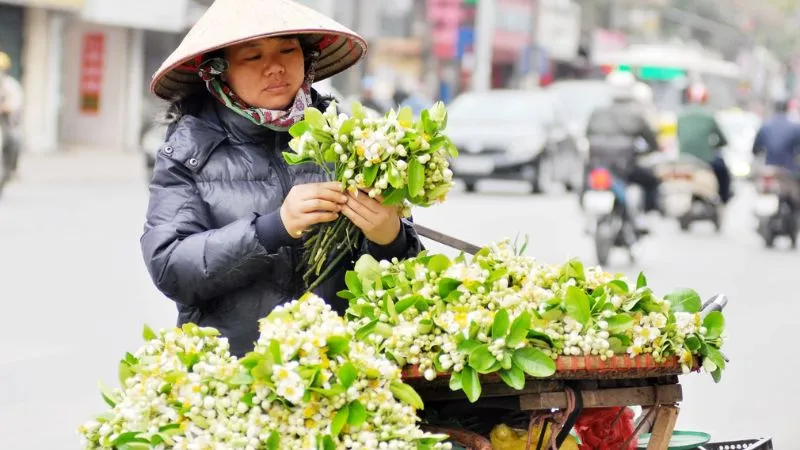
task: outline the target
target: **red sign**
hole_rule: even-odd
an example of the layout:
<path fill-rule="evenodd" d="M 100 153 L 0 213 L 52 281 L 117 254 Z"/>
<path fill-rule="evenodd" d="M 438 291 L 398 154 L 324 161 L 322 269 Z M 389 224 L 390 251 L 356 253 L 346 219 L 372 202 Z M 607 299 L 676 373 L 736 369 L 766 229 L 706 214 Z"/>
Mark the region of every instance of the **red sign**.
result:
<path fill-rule="evenodd" d="M 80 85 L 80 109 L 83 114 L 95 114 L 99 113 L 103 78 L 105 46 L 104 38 L 104 34 L 100 33 L 86 33 L 83 37 L 81 62 Z"/>
<path fill-rule="evenodd" d="M 458 40 L 458 31 L 461 18 L 461 0 L 429 0 L 427 3 L 427 18 L 432 27 L 433 52 L 439 59 L 453 59 L 456 54 L 456 48 Z"/>

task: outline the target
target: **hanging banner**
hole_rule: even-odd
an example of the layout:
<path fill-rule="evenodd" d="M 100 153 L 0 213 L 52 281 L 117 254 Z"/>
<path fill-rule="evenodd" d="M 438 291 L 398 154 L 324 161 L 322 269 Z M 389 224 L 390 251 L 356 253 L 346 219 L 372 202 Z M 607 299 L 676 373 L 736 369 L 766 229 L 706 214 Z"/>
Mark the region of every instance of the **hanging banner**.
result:
<path fill-rule="evenodd" d="M 98 114 L 100 110 L 100 106 L 103 77 L 104 63 L 105 41 L 103 33 L 92 32 L 84 34 L 83 39 L 82 48 L 80 82 L 80 110 L 82 114 Z"/>

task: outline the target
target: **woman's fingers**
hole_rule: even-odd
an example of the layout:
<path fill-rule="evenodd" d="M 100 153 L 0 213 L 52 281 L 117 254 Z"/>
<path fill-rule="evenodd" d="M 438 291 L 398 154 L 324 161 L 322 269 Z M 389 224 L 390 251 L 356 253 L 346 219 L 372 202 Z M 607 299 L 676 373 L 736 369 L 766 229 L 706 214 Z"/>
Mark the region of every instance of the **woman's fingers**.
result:
<path fill-rule="evenodd" d="M 300 213 L 326 212 L 337 212 L 341 211 L 342 203 L 335 202 L 318 198 L 314 198 L 303 201 L 300 206 Z"/>
<path fill-rule="evenodd" d="M 373 214 L 377 214 L 380 212 L 382 205 L 375 200 L 369 197 L 368 194 L 361 192 L 358 196 L 350 195 L 347 203 L 356 203 L 362 207 L 365 208 Z"/>
<path fill-rule="evenodd" d="M 358 228 L 362 230 L 369 229 L 371 223 L 363 216 L 351 206 L 350 202 L 342 208 L 342 214 L 352 221 Z"/>
<path fill-rule="evenodd" d="M 304 216 L 308 222 L 306 226 L 307 227 L 315 224 L 332 222 L 336 220 L 339 216 L 339 214 L 330 212 L 314 212 L 316 213 L 311 213 Z"/>

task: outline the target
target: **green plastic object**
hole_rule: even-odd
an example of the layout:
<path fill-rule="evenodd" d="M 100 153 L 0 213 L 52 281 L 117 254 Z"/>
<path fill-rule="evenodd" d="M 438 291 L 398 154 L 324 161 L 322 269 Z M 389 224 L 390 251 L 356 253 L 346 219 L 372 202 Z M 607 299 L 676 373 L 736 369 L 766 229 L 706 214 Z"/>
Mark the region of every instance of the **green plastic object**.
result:
<path fill-rule="evenodd" d="M 704 444 L 708 443 L 711 439 L 710 435 L 702 432 L 684 431 L 674 431 L 668 447 L 669 450 L 693 450 Z M 652 434 L 647 433 L 639 436 L 638 443 L 638 449 L 646 449 Z"/>

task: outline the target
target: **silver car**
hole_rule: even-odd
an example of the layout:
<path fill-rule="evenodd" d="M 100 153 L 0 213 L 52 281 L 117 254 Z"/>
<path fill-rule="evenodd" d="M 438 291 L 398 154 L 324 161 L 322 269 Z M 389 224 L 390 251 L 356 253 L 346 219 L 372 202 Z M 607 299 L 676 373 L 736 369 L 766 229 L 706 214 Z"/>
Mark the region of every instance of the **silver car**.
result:
<path fill-rule="evenodd" d="M 493 90 L 485 92 L 467 92 L 456 98 L 448 107 L 448 124 L 446 132 L 458 148 L 461 155 L 451 163 L 455 178 L 463 180 L 469 192 L 475 191 L 477 181 L 487 179 L 504 179 L 529 181 L 535 193 L 548 192 L 562 184 L 569 190 L 580 189 L 583 177 L 583 160 L 577 141 L 561 118 L 554 97 L 544 90 Z"/>

